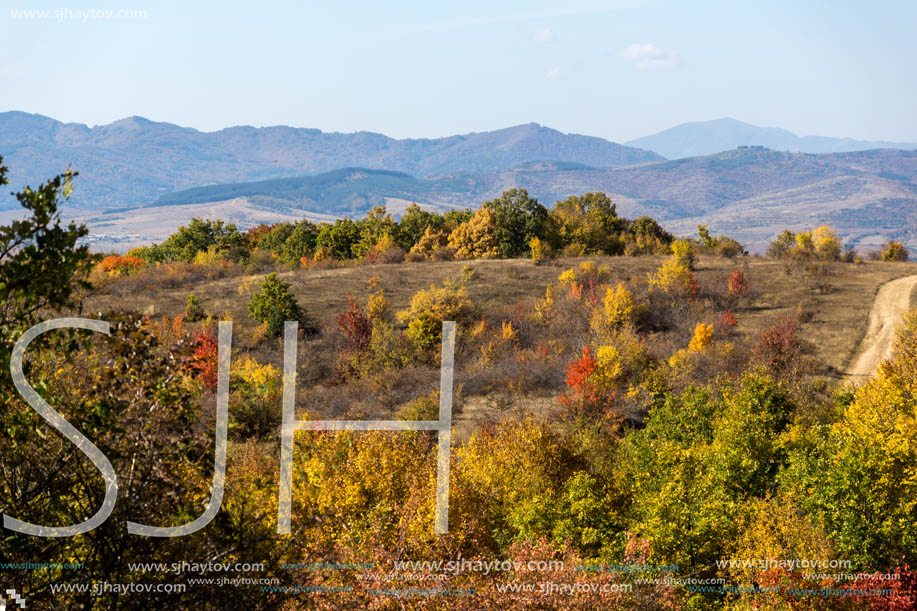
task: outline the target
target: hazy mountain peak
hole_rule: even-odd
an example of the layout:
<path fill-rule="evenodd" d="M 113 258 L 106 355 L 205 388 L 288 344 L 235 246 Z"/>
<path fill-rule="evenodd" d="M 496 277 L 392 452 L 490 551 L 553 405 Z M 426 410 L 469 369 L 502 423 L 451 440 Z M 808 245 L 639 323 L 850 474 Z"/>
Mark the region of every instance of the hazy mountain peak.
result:
<path fill-rule="evenodd" d="M 846 138 L 837 138 L 810 136 L 802 137 L 782 128 L 757 126 L 727 117 L 714 120 L 684 123 L 652 135 L 629 141 L 626 145 L 652 150 L 670 159 L 707 155 L 744 146 L 762 146 L 777 150 L 810 153 L 828 153 L 887 148 L 915 149 L 917 144 L 876 141 L 863 141 Z"/>

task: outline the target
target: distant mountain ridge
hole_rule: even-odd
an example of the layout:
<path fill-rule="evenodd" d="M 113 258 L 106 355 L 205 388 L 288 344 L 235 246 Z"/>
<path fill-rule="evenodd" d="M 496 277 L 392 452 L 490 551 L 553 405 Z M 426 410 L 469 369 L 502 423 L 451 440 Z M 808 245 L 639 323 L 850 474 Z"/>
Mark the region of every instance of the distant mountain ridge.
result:
<path fill-rule="evenodd" d="M 463 171 L 480 172 L 515 167 L 529 162 L 560 161 L 607 168 L 663 160 L 659 154 L 623 146 L 600 138 L 561 132 L 532 123 L 487 132 L 473 133 L 436 139 L 395 139 L 372 132 L 328 133 L 319 130 L 281 126 L 259 128 L 240 126 L 209 133 L 135 116 L 92 128 L 78 123 L 64 123 L 39 115 L 15 111 L 0 113 L 0 153 L 5 159 L 14 188 L 50 177 L 70 166 L 81 173 L 78 189 L 74 191 L 73 206 L 122 207 L 147 203 L 170 192 L 203 185 L 250 181 L 327 172 L 348 166 L 403 172 L 420 177 Z M 11 197 L 0 198 L 0 209 L 15 207 Z"/>
<path fill-rule="evenodd" d="M 837 138 L 814 136 L 801 137 L 787 130 L 778 128 L 760 127 L 730 118 L 725 118 L 710 121 L 685 123 L 654 134 L 626 142 L 627 145 L 654 151 L 670 159 L 676 159 L 707 155 L 734 149 L 740 146 L 762 146 L 776 150 L 809 153 L 831 153 L 890 148 L 906 150 L 917 149 L 917 143 L 857 140 L 850 138 Z"/>
<path fill-rule="evenodd" d="M 149 206 L 135 209 L 134 213 L 149 213 L 157 208 L 186 206 L 193 210 L 207 210 L 211 204 L 235 201 L 236 208 L 283 214 L 293 218 L 314 214 L 360 216 L 374 206 L 393 201 L 415 201 L 434 207 L 476 207 L 511 187 L 522 187 L 549 207 L 570 195 L 603 190 L 615 200 L 620 213 L 631 218 L 648 214 L 660 220 L 667 228 L 691 234 L 700 222 L 758 248 L 780 230 L 830 222 L 852 242 L 868 245 L 893 237 L 917 247 L 917 151 L 879 150 L 818 155 L 774 151 L 761 148 L 743 148 L 714 155 L 610 169 L 600 169 L 559 162 L 531 163 L 519 168 L 481 172 L 462 172 L 423 179 L 400 173 L 352 167 L 318 175 L 198 188 L 166 195 Z"/>
<path fill-rule="evenodd" d="M 66 215 L 88 221 L 96 246 L 113 248 L 159 240 L 195 215 L 230 220 L 242 226 L 308 217 L 318 221 L 363 214 L 375 205 L 387 205 L 394 213 L 415 201 L 434 210 L 476 206 L 512 187 L 524 187 L 547 206 L 572 194 L 596 191 L 608 192 L 624 216 L 652 215 L 674 232 L 691 234 L 701 222 L 759 249 L 780 230 L 830 222 L 852 243 L 870 246 L 888 238 L 901 239 L 917 252 L 917 151 L 888 149 L 822 154 L 795 153 L 761 147 L 762 139 L 770 138 L 777 148 L 800 146 L 800 142 L 827 147 L 895 144 L 798 137 L 784 130 L 760 128 L 732 120 L 690 124 L 667 131 L 683 138 L 681 146 L 729 147 L 737 132 L 745 134 L 734 149 L 668 161 L 658 154 L 587 136 L 566 134 L 535 124 L 437 139 L 399 140 L 368 132 L 345 134 L 286 127 L 234 127 L 210 133 L 135 117 L 92 128 L 25 113 L 0 113 L 0 154 L 9 168 L 14 188 L 50 177 L 71 165 L 80 173 Z M 7 217 L 20 208 L 4 188 L 0 194 L 0 209 Z M 682 153 L 663 148 L 675 158 Z"/>

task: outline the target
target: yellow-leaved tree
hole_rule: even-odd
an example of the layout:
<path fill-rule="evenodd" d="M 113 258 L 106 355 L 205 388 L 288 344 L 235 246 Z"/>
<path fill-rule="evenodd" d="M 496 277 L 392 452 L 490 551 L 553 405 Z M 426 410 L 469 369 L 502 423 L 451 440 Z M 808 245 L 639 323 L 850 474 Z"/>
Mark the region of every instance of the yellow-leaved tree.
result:
<path fill-rule="evenodd" d="M 808 444 L 803 444 L 793 458 L 793 470 L 787 481 L 792 483 L 793 501 L 806 510 L 837 544 L 839 557 L 849 559 L 861 567 L 887 568 L 917 563 L 917 310 L 907 316 L 896 344 L 894 358 L 881 364 L 874 377 L 858 389 L 837 422 L 819 427 Z"/>
<path fill-rule="evenodd" d="M 408 324 L 407 334 L 417 347 L 426 351 L 437 350 L 441 341 L 441 329 L 443 321 L 454 321 L 459 325 L 472 321 L 474 310 L 466 285 L 457 280 L 446 279 L 440 287 L 432 286 L 428 289 L 419 291 L 412 297 L 409 308 L 398 313 L 399 321 Z"/>
<path fill-rule="evenodd" d="M 456 249 L 455 257 L 468 259 L 477 258 L 496 258 L 499 253 L 498 246 L 496 217 L 489 208 L 481 208 L 466 222 L 456 227 L 449 237 L 449 245 Z"/>

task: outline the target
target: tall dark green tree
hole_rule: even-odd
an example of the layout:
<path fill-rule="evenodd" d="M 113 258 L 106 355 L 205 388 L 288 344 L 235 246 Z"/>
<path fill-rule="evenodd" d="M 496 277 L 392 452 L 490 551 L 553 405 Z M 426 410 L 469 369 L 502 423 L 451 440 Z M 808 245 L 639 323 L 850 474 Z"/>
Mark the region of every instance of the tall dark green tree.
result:
<path fill-rule="evenodd" d="M 500 198 L 487 202 L 483 205 L 494 213 L 497 227 L 496 233 L 499 256 L 505 258 L 518 257 L 529 251 L 528 243 L 534 237 L 544 238 L 548 232 L 550 225 L 549 211 L 535 199 L 529 197 L 526 190 L 513 188 L 503 193 Z"/>

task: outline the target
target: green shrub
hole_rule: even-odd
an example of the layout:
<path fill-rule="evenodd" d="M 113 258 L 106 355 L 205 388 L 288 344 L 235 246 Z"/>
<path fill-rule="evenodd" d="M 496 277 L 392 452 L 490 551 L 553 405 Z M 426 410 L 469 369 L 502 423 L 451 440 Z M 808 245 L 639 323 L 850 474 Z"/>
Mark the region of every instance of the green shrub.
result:
<path fill-rule="evenodd" d="M 314 331 L 314 327 L 291 293 L 289 283 L 277 278 L 275 273 L 270 273 L 259 286 L 259 291 L 253 295 L 248 305 L 249 314 L 252 318 L 265 324 L 270 334 L 275 337 L 282 336 L 285 321 L 297 321 L 301 329 L 308 332 Z"/>
<path fill-rule="evenodd" d="M 315 250 L 317 238 L 319 234 L 318 229 L 315 225 L 307 220 L 303 220 L 295 225 L 286 238 L 279 250 L 279 255 L 282 261 L 288 265 L 297 264 L 302 258 L 311 256 Z"/>
<path fill-rule="evenodd" d="M 186 303 L 186 307 L 185 320 L 189 322 L 196 322 L 202 320 L 205 316 L 204 310 L 201 306 L 197 297 L 192 293 L 187 296 Z"/>
<path fill-rule="evenodd" d="M 353 249 L 360 239 L 360 227 L 358 223 L 348 218 L 336 220 L 334 224 L 326 224 L 322 225 L 316 237 L 316 247 L 328 249 L 335 259 L 346 260 L 354 256 Z"/>

